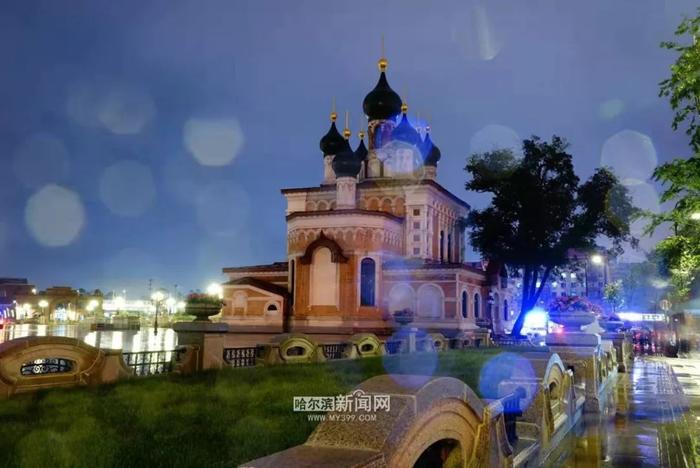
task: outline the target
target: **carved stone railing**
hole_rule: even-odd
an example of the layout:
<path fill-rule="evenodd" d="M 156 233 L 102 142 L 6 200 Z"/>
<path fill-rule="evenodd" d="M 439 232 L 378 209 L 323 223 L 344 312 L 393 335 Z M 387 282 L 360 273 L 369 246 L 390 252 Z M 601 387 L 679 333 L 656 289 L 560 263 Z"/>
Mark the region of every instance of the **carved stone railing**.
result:
<path fill-rule="evenodd" d="M 223 358 L 227 366 L 235 368 L 250 367 L 256 366 L 258 354 L 258 347 L 255 346 L 251 347 L 223 348 Z"/>
<path fill-rule="evenodd" d="M 8 398 L 15 394 L 29 392 L 48 388 L 93 385 L 108 383 L 133 375 L 132 371 L 125 365 L 120 351 L 104 350 L 92 347 L 77 339 L 62 337 L 46 336 L 48 337 L 27 337 L 15 339 L 0 344 L 0 399 Z"/>

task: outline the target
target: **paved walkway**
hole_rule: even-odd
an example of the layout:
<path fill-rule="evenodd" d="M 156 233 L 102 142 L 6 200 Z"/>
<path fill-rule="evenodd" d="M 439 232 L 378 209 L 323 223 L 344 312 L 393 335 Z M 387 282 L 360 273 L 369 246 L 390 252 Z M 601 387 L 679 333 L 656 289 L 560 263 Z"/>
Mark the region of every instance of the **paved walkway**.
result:
<path fill-rule="evenodd" d="M 700 467 L 700 379 L 700 359 L 680 359 L 646 358 L 635 360 L 631 373 L 619 374 L 614 396 L 609 403 L 607 411 L 600 415 L 586 414 L 581 432 L 573 439 L 570 453 L 561 464 L 568 467 Z"/>

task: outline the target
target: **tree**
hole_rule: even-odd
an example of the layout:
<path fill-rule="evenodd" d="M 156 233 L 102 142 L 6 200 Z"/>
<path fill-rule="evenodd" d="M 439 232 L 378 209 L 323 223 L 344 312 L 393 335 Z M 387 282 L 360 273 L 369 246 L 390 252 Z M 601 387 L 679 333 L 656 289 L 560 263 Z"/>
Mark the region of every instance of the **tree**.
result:
<path fill-rule="evenodd" d="M 607 284 L 604 289 L 604 298 L 606 302 L 610 305 L 611 311 L 614 315 L 624 304 L 624 295 L 623 284 L 622 280 L 618 280 Z"/>
<path fill-rule="evenodd" d="M 670 223 L 673 227 L 673 235 L 659 243 L 656 250 L 669 274 L 675 301 L 685 301 L 694 289 L 698 289 L 698 280 L 700 269 L 700 229 L 698 225 L 700 221 L 700 43 L 697 39 L 700 34 L 700 7 L 697 17 L 684 19 L 675 32 L 677 41 L 662 42 L 661 47 L 677 52 L 679 57 L 671 67 L 671 76 L 660 83 L 660 96 L 669 98 L 670 104 L 674 112 L 672 126 L 675 131 L 685 124 L 691 149 L 693 153 L 688 159 L 676 159 L 657 168 L 654 173 L 654 179 L 664 185 L 661 202 L 674 202 L 674 208 L 658 215 L 646 214 L 651 219 L 646 232 L 651 233 L 661 225 Z"/>
<path fill-rule="evenodd" d="M 676 61 L 671 67 L 671 76 L 661 82 L 659 96 L 668 97 L 672 108 L 675 113 L 672 123 L 673 130 L 677 130 L 684 122 L 687 126 L 686 133 L 690 138 L 690 143 L 695 153 L 700 152 L 700 123 L 698 119 L 700 112 L 700 40 L 700 8 L 698 8 L 698 15 L 694 18 L 684 18 L 674 33 L 679 40 L 662 42 L 661 47 L 678 52 L 678 57 Z"/>
<path fill-rule="evenodd" d="M 608 169 L 600 168 L 585 182 L 581 184 L 573 169 L 572 156 L 566 152 L 568 144 L 556 135 L 548 143 L 535 136 L 523 141 L 523 158 L 518 158 L 509 150 L 500 149 L 485 153 L 471 155 L 464 170 L 471 174 L 471 180 L 466 183 L 466 189 L 493 194 L 491 205 L 482 210 L 472 210 L 466 221 L 472 244 L 485 258 L 507 264 L 514 270 L 521 269 L 523 273 L 521 311 L 511 332 L 516 336 L 521 333 L 526 313 L 534 307 L 553 270 L 567 262 L 570 249 L 593 249 L 597 236 L 605 236 L 613 241 L 613 250 L 620 252 L 622 241 L 636 242 L 630 234 L 629 224 L 637 213 L 626 190 Z"/>

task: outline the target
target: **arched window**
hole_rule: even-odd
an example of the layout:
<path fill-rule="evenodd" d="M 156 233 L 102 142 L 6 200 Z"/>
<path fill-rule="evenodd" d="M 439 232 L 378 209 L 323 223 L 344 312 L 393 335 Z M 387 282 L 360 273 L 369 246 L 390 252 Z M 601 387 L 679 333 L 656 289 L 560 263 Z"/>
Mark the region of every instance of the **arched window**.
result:
<path fill-rule="evenodd" d="M 389 294 L 389 312 L 392 314 L 397 311 L 408 309 L 415 312 L 415 293 L 412 287 L 405 283 L 400 283 L 392 287 Z"/>
<path fill-rule="evenodd" d="M 503 305 L 503 316 L 505 321 L 509 320 L 510 318 L 509 308 L 508 307 L 509 305 L 507 300 L 504 300 Z"/>
<path fill-rule="evenodd" d="M 447 259 L 448 263 L 452 263 L 452 235 L 448 233 L 447 240 Z"/>
<path fill-rule="evenodd" d="M 269 315 L 275 315 L 277 314 L 279 309 L 276 303 L 271 303 L 267 305 L 265 312 Z"/>
<path fill-rule="evenodd" d="M 360 293 L 362 306 L 375 306 L 375 261 L 370 258 L 364 258 L 361 262 L 361 289 Z"/>
<path fill-rule="evenodd" d="M 463 291 L 461 295 L 461 311 L 463 318 L 467 318 L 468 316 L 468 296 L 466 291 Z"/>
<path fill-rule="evenodd" d="M 440 241 L 439 250 L 439 256 L 440 262 L 444 262 L 444 231 L 440 231 L 440 238 L 439 243 Z"/>
<path fill-rule="evenodd" d="M 443 302 L 443 296 L 441 288 L 432 284 L 428 284 L 421 287 L 418 291 L 418 307 L 417 314 L 422 317 L 429 318 L 439 318 L 442 316 Z"/>
<path fill-rule="evenodd" d="M 480 296 L 478 293 L 474 295 L 474 301 L 473 305 L 474 309 L 474 317 L 479 319 L 480 315 Z"/>
<path fill-rule="evenodd" d="M 330 249 L 326 247 L 316 248 L 312 256 L 311 275 L 310 305 L 337 305 L 337 269 L 336 264 L 332 262 L 332 255 Z"/>

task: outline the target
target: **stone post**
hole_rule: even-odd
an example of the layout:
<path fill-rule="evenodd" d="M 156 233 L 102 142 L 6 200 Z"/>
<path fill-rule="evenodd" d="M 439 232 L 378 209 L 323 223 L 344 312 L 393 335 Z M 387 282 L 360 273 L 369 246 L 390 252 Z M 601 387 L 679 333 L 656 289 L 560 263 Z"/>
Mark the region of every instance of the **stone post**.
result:
<path fill-rule="evenodd" d="M 546 344 L 551 352 L 557 353 L 567 367 L 572 367 L 574 371 L 574 376 L 577 383 L 581 382 L 585 384 L 585 399 L 584 411 L 589 412 L 600 412 L 602 403 L 600 394 L 601 386 L 598 378 L 601 362 L 600 354 L 601 344 L 601 339 L 598 334 L 571 331 L 562 333 L 551 333 L 547 335 Z"/>
<path fill-rule="evenodd" d="M 195 321 L 193 322 L 179 322 L 174 324 L 173 328 L 178 333 L 178 345 L 193 345 L 199 347 L 199 352 L 197 356 L 196 369 L 198 371 L 214 368 L 218 369 L 225 366 L 223 355 L 225 337 L 228 332 L 228 327 L 227 323 Z"/>

